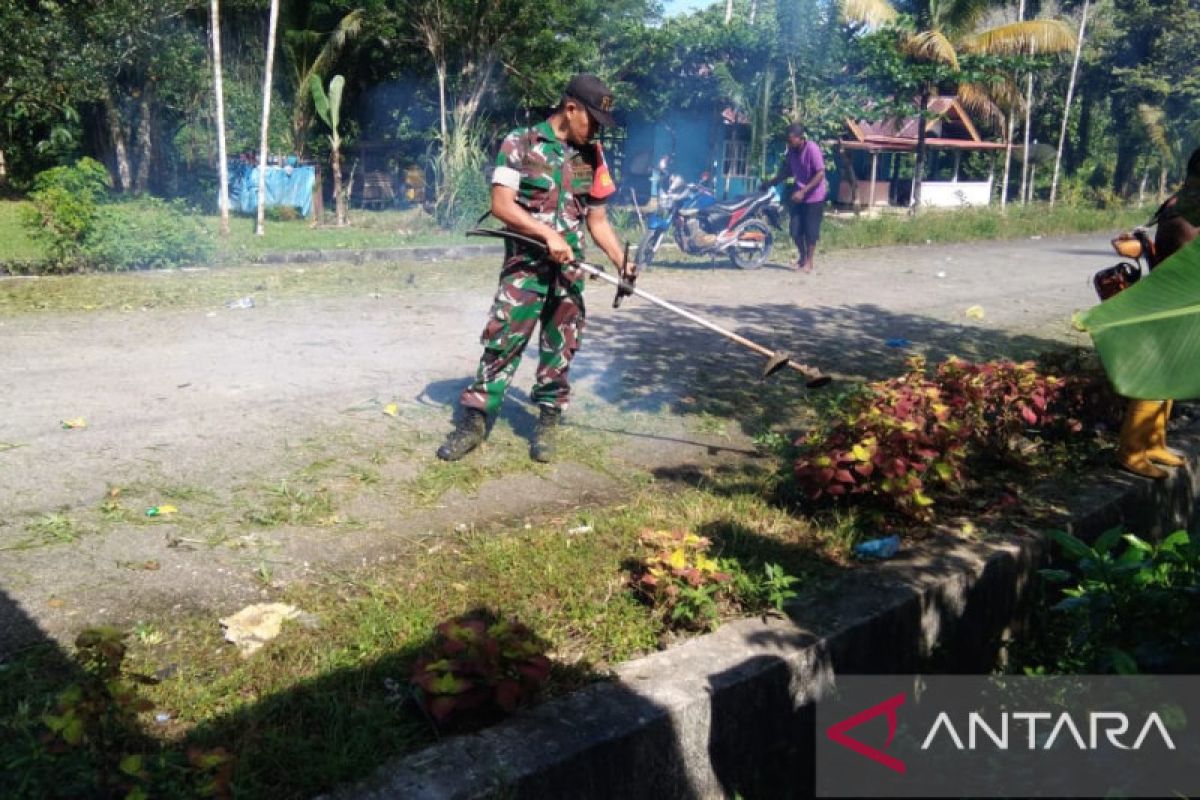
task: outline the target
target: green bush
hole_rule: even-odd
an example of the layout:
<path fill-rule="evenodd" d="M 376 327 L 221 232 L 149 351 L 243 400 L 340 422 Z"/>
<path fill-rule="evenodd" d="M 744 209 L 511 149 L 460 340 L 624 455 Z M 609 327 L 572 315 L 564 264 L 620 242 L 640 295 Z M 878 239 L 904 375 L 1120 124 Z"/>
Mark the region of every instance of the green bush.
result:
<path fill-rule="evenodd" d="M 91 158 L 82 158 L 74 166 L 61 166 L 40 173 L 36 176 L 30 198 L 32 205 L 23 214 L 23 222 L 31 231 L 34 239 L 44 244 L 49 255 L 48 271 L 61 271 L 78 267 L 84 241 L 94 228 L 98 207 L 108 196 L 109 176 L 103 165 Z"/>
<path fill-rule="evenodd" d="M 104 166 L 92 159 L 83 158 L 74 165 L 57 167 L 38 174 L 30 198 L 32 205 L 23 212 L 23 222 L 32 232 L 32 237 L 44 245 L 48 254 L 47 261 L 29 272 L 61 272 L 89 268 L 105 271 L 159 268 L 206 261 L 212 255 L 214 244 L 211 234 L 181 206 L 150 197 L 110 203 L 108 172 Z"/>
<path fill-rule="evenodd" d="M 1065 568 L 1043 569 L 1038 572 L 1051 588 L 1058 588 L 1057 602 L 1047 611 L 1042 607 L 1030 628 L 1034 641 L 1018 643 L 1017 666 L 1031 673 L 1194 673 L 1200 666 L 1200 543 L 1182 529 L 1153 544 L 1116 528 L 1103 533 L 1092 546 L 1065 532 L 1050 531 L 1066 561 Z"/>
<path fill-rule="evenodd" d="M 171 267 L 204 262 L 210 258 L 215 247 L 212 235 L 197 218 L 186 213 L 180 205 L 148 197 L 99 206 L 94 225 L 84 241 L 82 256 L 89 267 L 104 271 L 120 271 Z"/>

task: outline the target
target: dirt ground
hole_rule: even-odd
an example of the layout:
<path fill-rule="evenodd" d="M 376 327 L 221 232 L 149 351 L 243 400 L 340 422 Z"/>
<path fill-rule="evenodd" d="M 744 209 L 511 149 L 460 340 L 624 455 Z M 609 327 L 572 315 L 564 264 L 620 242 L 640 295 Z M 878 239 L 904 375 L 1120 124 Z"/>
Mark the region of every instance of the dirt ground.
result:
<path fill-rule="evenodd" d="M 657 470 L 754 455 L 751 437 L 762 430 L 764 409 L 736 399 L 756 396 L 759 357 L 636 299 L 613 311 L 608 287 L 589 287 L 589 323 L 573 375 L 577 397 L 569 417 L 577 446 L 557 465 L 533 468 L 524 454 L 533 416 L 525 402 L 534 367 L 527 356 L 484 459 L 488 469 L 462 465 L 449 472 L 432 457 L 479 352 L 477 340 L 492 293 L 483 280 L 468 289 L 412 290 L 393 297 L 259 298 L 255 308 L 24 315 L 0 320 L 0 395 L 6 399 L 0 422 L 0 653 L 41 633 L 65 640 L 84 624 L 136 621 L 143 614 L 192 609 L 222 617 L 307 573 L 386 559 L 456 528 L 559 515 L 614 498 L 629 470 Z M 1089 276 L 1113 261 L 1104 235 L 991 243 L 875 249 L 824 256 L 811 276 L 772 266 L 744 273 L 726 265 L 679 264 L 646 272 L 641 286 L 844 379 L 892 374 L 908 352 L 973 356 L 1032 354 L 1056 342 L 1087 342 L 1071 325 L 1071 314 L 1095 303 Z M 797 375 L 783 373 L 785 392 L 805 400 Z M 171 503 L 179 513 L 145 518 L 145 508 Z M 83 417 L 88 427 L 66 431 L 60 421 Z"/>

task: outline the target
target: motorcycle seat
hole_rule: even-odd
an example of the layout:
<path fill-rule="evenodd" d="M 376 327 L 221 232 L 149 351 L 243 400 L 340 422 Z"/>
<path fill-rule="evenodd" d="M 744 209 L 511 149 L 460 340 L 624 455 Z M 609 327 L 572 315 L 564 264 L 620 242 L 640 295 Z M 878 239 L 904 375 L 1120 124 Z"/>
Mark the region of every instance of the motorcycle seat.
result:
<path fill-rule="evenodd" d="M 756 199 L 756 195 L 747 195 L 733 201 L 718 203 L 708 207 L 706 210 L 711 211 L 730 213 L 746 207 L 752 204 Z"/>

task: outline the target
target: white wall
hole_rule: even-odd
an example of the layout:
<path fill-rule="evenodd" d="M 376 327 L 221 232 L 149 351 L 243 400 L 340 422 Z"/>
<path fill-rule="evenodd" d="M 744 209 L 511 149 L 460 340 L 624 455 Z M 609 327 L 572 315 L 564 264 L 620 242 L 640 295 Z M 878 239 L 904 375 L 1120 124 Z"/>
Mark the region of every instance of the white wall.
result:
<path fill-rule="evenodd" d="M 984 181 L 959 181 L 955 182 L 937 181 L 923 181 L 921 185 L 921 202 L 922 206 L 944 207 L 986 206 L 990 204 L 992 180 Z"/>

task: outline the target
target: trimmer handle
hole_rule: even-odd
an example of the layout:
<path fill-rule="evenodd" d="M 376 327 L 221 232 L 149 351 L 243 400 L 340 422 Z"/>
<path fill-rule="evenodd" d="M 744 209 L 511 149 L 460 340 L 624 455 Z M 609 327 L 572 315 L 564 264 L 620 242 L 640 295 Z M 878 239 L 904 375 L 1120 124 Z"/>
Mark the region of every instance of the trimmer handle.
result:
<path fill-rule="evenodd" d="M 624 298 L 632 294 L 632 287 L 636 280 L 636 276 L 628 277 L 626 271 L 629 260 L 630 243 L 626 241 L 621 268 L 621 273 L 620 277 L 623 285 L 619 285 L 612 304 L 613 309 L 619 308 Z"/>

